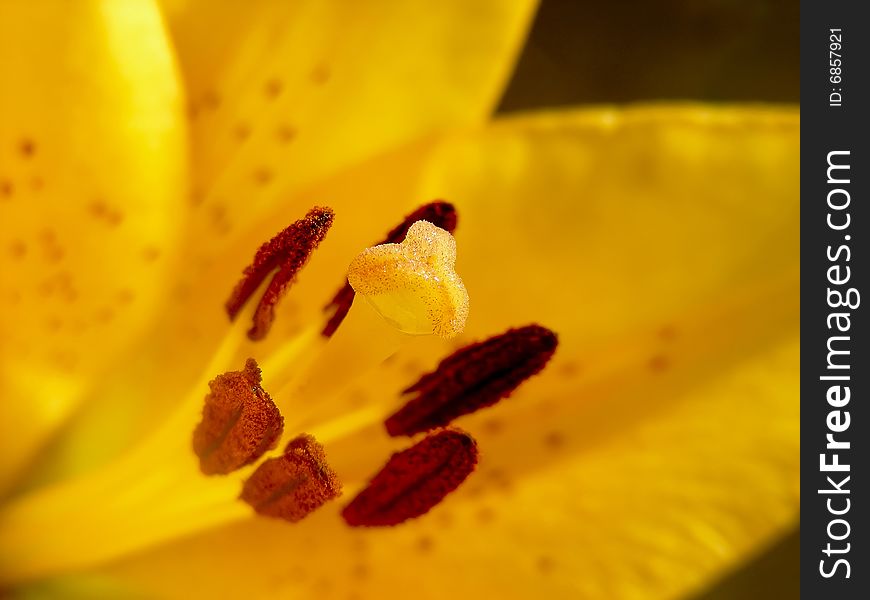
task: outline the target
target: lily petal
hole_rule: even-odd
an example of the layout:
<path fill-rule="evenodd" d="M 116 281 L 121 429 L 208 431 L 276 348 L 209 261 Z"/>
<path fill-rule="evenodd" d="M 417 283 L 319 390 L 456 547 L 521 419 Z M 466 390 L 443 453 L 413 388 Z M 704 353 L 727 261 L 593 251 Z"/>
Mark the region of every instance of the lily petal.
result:
<path fill-rule="evenodd" d="M 328 252 L 318 257 L 294 292 L 295 307 L 284 314 L 298 323 L 318 318 L 323 296 L 357 251 L 390 226 L 381 206 L 401 205 L 399 215 L 423 200 L 442 197 L 456 203 L 459 213 L 457 271 L 466 279 L 472 306 L 462 343 L 499 333 L 509 326 L 540 322 L 561 335 L 556 370 L 569 374 L 585 368 L 578 358 L 641 334 L 660 341 L 679 334 L 682 321 L 723 308 L 743 296 L 756 303 L 764 294 L 788 294 L 797 281 L 799 216 L 797 180 L 798 116 L 796 110 L 753 107 L 715 109 L 694 105 L 663 105 L 627 109 L 592 109 L 510 118 L 481 130 L 450 136 L 364 164 L 305 192 L 312 197 L 328 198 L 337 215 Z M 408 373 L 432 368 L 451 347 L 429 340 L 399 357 L 403 380 L 379 379 L 381 389 L 400 390 L 413 382 Z M 325 407 L 321 417 L 331 418 L 354 407 L 348 397 L 346 404 Z M 650 345 L 648 361 L 665 351 Z M 383 392 L 370 399 L 383 403 Z"/>
<path fill-rule="evenodd" d="M 186 161 L 186 144 L 182 94 L 158 9 L 146 0 L 125 2 L 4 2 L 0 8 L 0 75 L 5 89 L 0 98 L 0 272 L 0 364 L 0 419 L 6 432 L 0 443 L 0 490 L 4 489 L 54 430 L 66 418 L 84 392 L 147 323 L 161 294 L 170 253 L 185 212 L 183 202 Z"/>
<path fill-rule="evenodd" d="M 115 449 L 154 421 L 139 418 L 135 411 L 165 408 L 195 380 L 195 372 L 207 362 L 210 350 L 225 331 L 226 318 L 215 299 L 225 296 L 256 247 L 277 232 L 276 224 L 295 221 L 309 208 L 313 197 L 298 194 L 312 182 L 380 153 L 451 126 L 473 125 L 488 117 L 504 88 L 533 16 L 537 0 L 414 2 L 283 2 L 259 0 L 242 4 L 231 0 L 164 0 L 163 5 L 189 93 L 194 167 L 190 203 L 195 209 L 184 252 L 186 270 L 173 285 L 173 306 L 164 312 L 164 324 L 131 366 L 107 383 L 111 391 L 92 401 L 72 435 L 89 440 L 84 446 L 60 440 L 54 454 L 60 458 L 32 478 L 31 485 L 92 464 L 106 457 L 98 448 Z M 158 376 L 167 404 L 153 398 L 144 389 L 129 392 L 128 380 Z M 403 201 L 390 210 L 386 221 L 373 220 L 378 229 L 365 246 L 379 239 L 408 203 Z M 298 331 L 300 319 L 284 317 L 272 339 Z M 331 278 L 339 284 L 346 262 Z M 284 312 L 296 301 L 292 298 L 285 303 Z"/>
<path fill-rule="evenodd" d="M 221 244 L 290 191 L 385 150 L 449 126 L 476 123 L 489 116 L 506 83 L 530 23 L 536 0 L 466 2 L 459 0 L 439 2 L 378 0 L 365 2 L 318 1 L 292 2 L 257 0 L 242 5 L 231 0 L 165 0 L 164 5 L 189 90 L 194 154 L 193 203 L 198 206 L 199 235 L 190 249 L 198 254 Z"/>
<path fill-rule="evenodd" d="M 483 489 L 470 485 L 424 518 L 399 527 L 363 533 L 344 527 L 335 511 L 325 511 L 293 527 L 255 519 L 151 551 L 106 569 L 108 574 L 149 593 L 168 598 L 225 593 L 250 597 L 341 597 L 404 598 L 409 588 L 420 598 L 464 597 L 665 599 L 693 593 L 795 522 L 798 502 L 798 411 L 797 402 L 798 342 L 795 336 L 725 368 L 668 400 L 668 409 L 621 428 L 617 436 L 579 441 L 582 451 L 568 452 L 549 468 L 520 476 L 487 465 L 475 476 L 495 483 Z M 620 426 L 621 410 L 607 411 L 609 422 L 594 421 L 587 428 Z M 510 438 L 516 428 L 531 428 L 515 422 L 503 435 Z M 647 402 L 658 400 L 660 389 L 642 397 Z M 498 458 L 498 451 L 490 448 L 483 458 Z M 513 437 L 515 447 L 525 444 Z"/>
<path fill-rule="evenodd" d="M 461 221 L 457 234 L 460 268 L 474 301 L 467 336 L 478 337 L 535 319 L 560 333 L 557 362 L 496 407 L 461 419 L 458 423 L 479 438 L 482 451 L 481 471 L 429 516 L 396 529 L 368 532 L 348 531 L 332 506 L 293 527 L 260 520 L 226 527 L 116 563 L 108 572 L 162 595 L 217 592 L 252 595 L 351 593 L 387 598 L 405 582 L 422 598 L 454 593 L 527 597 L 532 590 L 555 597 L 670 597 L 697 589 L 792 524 L 798 513 L 798 205 L 799 123 L 796 109 L 664 107 L 564 112 L 513 119 L 418 149 L 396 187 L 378 185 L 397 159 L 352 170 L 319 190 L 353 221 L 387 194 L 395 199 L 442 195 L 458 203 Z M 332 464 L 349 487 L 361 485 L 397 445 L 377 425 L 360 428 L 327 446 Z M 385 417 L 401 402 L 393 393 L 431 365 L 446 348 L 435 343 L 410 359 L 404 356 L 329 410 L 346 413 L 363 403 L 384 405 Z M 344 252 L 342 235 L 335 252 Z"/>
<path fill-rule="evenodd" d="M 59 454 L 74 457 L 106 429 L 107 420 L 116 432 L 123 420 L 140 427 L 157 421 L 185 390 L 227 326 L 219 305 L 257 246 L 274 233 L 275 225 L 298 218 L 298 206 L 312 198 L 327 200 L 337 213 L 334 227 L 278 314 L 276 335 L 248 351 L 264 357 L 309 323 L 321 323 L 323 305 L 338 286 L 350 260 L 419 203 L 443 196 L 460 208 L 458 270 L 466 278 L 473 303 L 465 335 L 458 344 L 502 332 L 508 326 L 538 321 L 560 333 L 561 345 L 553 370 L 570 375 L 586 368 L 579 360 L 641 333 L 655 342 L 660 331 L 673 335 L 685 317 L 728 302 L 731 296 L 760 294 L 755 290 L 768 279 L 796 278 L 798 237 L 797 181 L 798 111 L 761 107 L 713 108 L 689 104 L 571 110 L 510 118 L 487 127 L 415 144 L 363 163 L 288 198 L 286 207 L 276 207 L 206 269 L 191 272 L 193 293 L 180 298 L 168 316 L 170 342 L 164 334 L 153 341 L 154 357 L 173 365 L 159 383 L 165 395 L 140 399 L 134 406 L 121 407 L 114 396 L 95 404 L 89 427 L 80 428 Z M 361 392 L 326 406 L 304 424 L 346 413 L 367 400 L 398 408 L 397 394 L 452 348 L 431 339 L 405 351 L 392 377 L 378 378 L 380 392 L 371 396 Z M 648 361 L 662 351 L 650 345 Z M 119 444 L 131 435 L 128 429 L 117 437 Z M 546 373 L 537 386 L 550 386 Z"/>

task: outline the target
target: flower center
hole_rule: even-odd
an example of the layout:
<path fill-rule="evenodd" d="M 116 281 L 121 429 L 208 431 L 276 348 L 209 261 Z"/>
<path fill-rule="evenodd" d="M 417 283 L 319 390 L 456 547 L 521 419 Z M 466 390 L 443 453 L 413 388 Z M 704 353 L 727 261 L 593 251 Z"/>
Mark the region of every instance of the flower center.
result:
<path fill-rule="evenodd" d="M 330 342 L 324 353 L 290 383 L 291 396 L 313 398 L 334 390 L 333 382 L 335 364 L 358 362 L 350 355 L 346 361 L 336 360 L 350 348 L 349 339 L 381 340 L 395 337 L 395 329 L 407 333 L 451 336 L 462 331 L 467 314 L 468 296 L 454 269 L 456 248 L 451 234 L 424 220 L 396 227 L 387 237 L 402 240 L 366 249 L 350 264 L 348 280 L 367 300 L 358 310 L 345 312 L 348 322 Z M 193 434 L 193 448 L 200 460 L 200 469 L 205 475 L 226 474 L 259 460 L 266 451 L 274 447 L 283 429 L 283 418 L 269 395 L 261 388 L 261 372 L 254 359 L 249 359 L 244 370 L 222 373 L 209 383 L 211 393 L 206 396 L 202 419 Z M 266 459 L 244 483 L 241 498 L 261 514 L 296 521 L 341 492 L 338 478 L 325 462 L 325 452 L 312 436 L 303 434 L 289 443 L 282 457 Z M 315 209 L 260 248 L 226 305 L 232 319 L 271 269 L 279 268 L 259 304 L 249 337 L 257 338 L 268 329 L 274 304 L 286 282 L 290 282 L 327 231 L 334 215 L 327 209 Z M 456 213 L 447 203 L 433 203 L 411 214 L 430 213 L 449 226 L 455 227 Z M 438 479 L 457 479 L 440 468 L 430 473 L 418 472 L 419 480 L 430 478 L 443 496 L 462 481 L 477 460 L 452 487 L 438 484 Z M 420 443 L 441 447 L 443 439 L 454 439 L 440 435 Z M 269 305 L 268 320 L 257 319 L 263 305 Z M 429 493 L 429 507 L 439 501 Z M 412 447 L 409 457 L 418 452 Z"/>
<path fill-rule="evenodd" d="M 447 229 L 426 221 L 404 222 L 387 235 L 391 242 L 364 250 L 349 266 L 350 308 L 338 304 L 331 320 L 342 313 L 328 336 L 319 322 L 269 356 L 262 373 L 253 358 L 240 371 L 227 371 L 244 348 L 245 324 L 234 323 L 200 381 L 160 430 L 114 463 L 81 478 L 26 496 L 7 506 L 0 516 L 0 580 L 12 581 L 95 564 L 156 543 L 250 516 L 250 511 L 295 522 L 341 494 L 338 476 L 328 465 L 323 445 L 385 420 L 379 406 L 365 406 L 350 414 L 303 414 L 303 407 L 322 412 L 333 395 L 422 333 L 451 337 L 462 331 L 468 314 L 468 295 L 454 268 L 457 247 L 448 230 L 456 226 L 456 211 L 444 202 L 421 208 Z M 494 403 L 545 366 L 555 348 L 555 334 L 541 327 L 529 325 L 456 352 L 407 390 L 420 394 L 385 422 L 390 435 L 410 435 L 447 425 L 455 418 Z M 453 429 L 439 429 L 394 455 L 342 512 L 349 526 L 391 526 L 424 514 L 460 485 L 476 467 L 478 446 L 469 434 Z M 331 209 L 316 208 L 261 247 L 225 305 L 232 321 L 267 276 L 277 269 L 258 304 L 248 337 L 257 341 L 268 333 L 276 304 L 325 235 L 334 219 Z M 277 443 L 285 424 L 279 410 L 292 400 L 297 431 L 307 422 L 320 441 L 305 433 L 294 438 L 279 456 L 263 458 Z M 85 521 L 77 517 L 83 509 L 99 506 Z M 190 452 L 191 429 L 194 452 Z"/>

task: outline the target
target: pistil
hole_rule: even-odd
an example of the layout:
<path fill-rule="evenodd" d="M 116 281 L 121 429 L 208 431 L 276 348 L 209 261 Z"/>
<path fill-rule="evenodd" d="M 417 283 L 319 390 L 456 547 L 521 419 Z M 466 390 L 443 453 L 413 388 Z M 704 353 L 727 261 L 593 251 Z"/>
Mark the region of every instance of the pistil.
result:
<path fill-rule="evenodd" d="M 348 282 L 388 322 L 402 332 L 417 335 L 436 335 L 447 338 L 452 338 L 464 329 L 469 309 L 469 298 L 463 282 L 455 272 L 456 246 L 454 238 L 446 231 L 426 221 L 418 221 L 409 228 L 405 241 L 399 244 L 385 244 L 366 249 L 352 261 L 348 271 Z"/>
<path fill-rule="evenodd" d="M 452 234 L 456 228 L 458 220 L 458 215 L 454 206 L 448 202 L 436 201 L 422 206 L 406 216 L 400 224 L 393 228 L 378 245 L 403 243 L 411 226 L 418 221 L 426 221 Z M 345 282 L 331 301 L 323 310 L 331 314 L 322 332 L 323 337 L 331 337 L 342 323 L 351 307 L 355 293 L 349 282 Z"/>

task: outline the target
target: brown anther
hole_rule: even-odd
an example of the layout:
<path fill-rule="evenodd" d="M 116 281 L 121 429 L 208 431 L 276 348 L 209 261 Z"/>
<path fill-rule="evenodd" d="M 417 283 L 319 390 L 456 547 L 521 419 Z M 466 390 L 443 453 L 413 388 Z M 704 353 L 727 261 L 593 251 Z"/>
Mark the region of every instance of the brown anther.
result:
<path fill-rule="evenodd" d="M 283 431 L 283 418 L 271 398 L 261 386 L 261 373 L 255 359 L 248 359 L 243 371 L 231 371 L 218 376 L 209 383 L 210 393 L 206 396 L 201 421 L 193 432 L 193 448 L 200 461 L 200 469 L 205 475 L 226 474 L 257 460 L 267 451 L 275 447 Z"/>
<path fill-rule="evenodd" d="M 392 456 L 384 467 L 342 512 L 345 521 L 352 526 L 392 526 L 422 515 L 429 511 L 460 485 L 475 469 L 478 459 L 477 442 L 468 434 L 460 430 L 448 429 L 430 435 L 411 447 Z"/>
<path fill-rule="evenodd" d="M 385 239 L 375 244 L 400 243 L 404 241 L 409 228 L 417 221 L 424 220 L 452 234 L 456 229 L 458 217 L 455 207 L 450 203 L 442 201 L 436 201 L 422 206 L 405 217 L 403 221 L 388 233 Z M 354 290 L 346 280 L 344 284 L 339 290 L 329 304 L 324 307 L 324 312 L 332 313 L 322 332 L 323 337 L 331 337 L 338 328 L 351 308 L 355 294 Z"/>
<path fill-rule="evenodd" d="M 341 485 L 336 474 L 327 463 L 324 449 L 311 435 L 303 434 L 289 441 L 283 456 L 264 461 L 244 484 L 240 498 L 253 507 L 258 514 L 294 522 L 299 521 L 328 501 L 341 495 Z"/>
<path fill-rule="evenodd" d="M 509 330 L 502 334 L 462 348 L 441 361 L 436 371 L 425 375 L 403 393 L 418 393 L 398 411 L 387 419 L 385 423 L 388 433 L 393 436 L 411 435 L 446 425 L 458 417 L 491 405 L 508 396 L 527 379 L 544 368 L 555 352 L 558 342 L 556 335 L 548 329 L 537 324 Z"/>
<path fill-rule="evenodd" d="M 311 254 L 324 238 L 333 222 L 334 214 L 330 208 L 316 207 L 309 211 L 306 217 L 292 224 L 260 247 L 255 256 L 252 264 L 245 269 L 241 280 L 235 287 L 225 305 L 226 309 L 231 321 L 235 319 L 243 306 L 262 282 L 273 270 L 278 269 L 264 292 L 256 309 L 253 319 L 253 326 L 248 332 L 248 337 L 254 341 L 265 337 L 273 323 L 275 307 L 286 291 L 291 287 L 298 273 L 307 262 Z"/>

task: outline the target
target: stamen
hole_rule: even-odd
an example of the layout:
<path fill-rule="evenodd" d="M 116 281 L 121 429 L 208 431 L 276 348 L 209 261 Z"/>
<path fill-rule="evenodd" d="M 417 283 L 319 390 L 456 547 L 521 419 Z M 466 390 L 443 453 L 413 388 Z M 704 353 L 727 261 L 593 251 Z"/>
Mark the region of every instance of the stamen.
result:
<path fill-rule="evenodd" d="M 240 498 L 253 507 L 258 514 L 294 522 L 300 520 L 327 502 L 341 495 L 341 485 L 337 476 L 327 463 L 324 448 L 310 435 L 302 434 L 289 442 L 282 457 L 265 460 L 244 484 Z"/>
<path fill-rule="evenodd" d="M 243 277 L 234 289 L 225 305 L 230 321 L 234 321 L 240 310 L 270 272 L 277 268 L 278 270 L 268 285 L 258 305 L 253 318 L 253 326 L 248 333 L 248 337 L 253 340 L 262 339 L 268 332 L 274 319 L 274 309 L 278 302 L 294 281 L 297 274 L 306 263 L 313 251 L 325 237 L 334 220 L 334 214 L 330 208 L 316 207 L 310 210 L 304 218 L 292 224 L 260 247 L 251 264 L 244 270 Z"/>
<path fill-rule="evenodd" d="M 458 217 L 455 207 L 451 204 L 443 201 L 436 201 L 422 206 L 405 217 L 403 221 L 388 233 L 385 239 L 377 244 L 400 243 L 405 240 L 408 229 L 416 222 L 422 220 L 427 221 L 452 234 L 456 228 Z M 344 319 L 351 307 L 355 294 L 353 288 L 346 280 L 344 285 L 336 294 L 329 304 L 324 307 L 324 312 L 334 311 L 322 331 L 322 335 L 327 338 L 332 336 Z"/>
<path fill-rule="evenodd" d="M 201 420 L 193 432 L 193 448 L 200 461 L 200 469 L 205 475 L 227 474 L 257 460 L 267 451 L 275 447 L 283 431 L 283 418 L 271 398 L 261 387 L 261 372 L 255 360 L 248 359 L 244 370 L 227 372 L 209 382 L 210 392 L 206 397 Z"/>
<path fill-rule="evenodd" d="M 511 330 L 483 341 L 464 347 L 441 361 L 436 371 L 425 375 L 403 392 L 419 394 L 384 422 L 391 436 L 410 435 L 447 425 L 456 418 L 491 405 L 508 396 L 527 379 L 542 370 L 554 354 L 558 343 L 557 336 L 548 329 L 535 324 Z"/>
<path fill-rule="evenodd" d="M 366 249 L 351 262 L 348 271 L 348 282 L 389 323 L 404 333 L 421 335 L 434 334 L 447 338 L 455 336 L 463 330 L 468 314 L 468 295 L 464 285 L 454 269 L 456 257 L 456 243 L 451 234 L 426 221 L 417 221 L 408 230 L 405 240 L 399 244 L 385 244 Z"/>
<path fill-rule="evenodd" d="M 408 449 L 393 455 L 382 470 L 373 478 L 369 484 L 341 513 L 350 526 L 393 526 L 426 513 L 440 502 L 466 479 L 475 468 L 478 458 L 477 444 L 469 434 L 458 430 L 443 430 L 427 437 Z"/>

